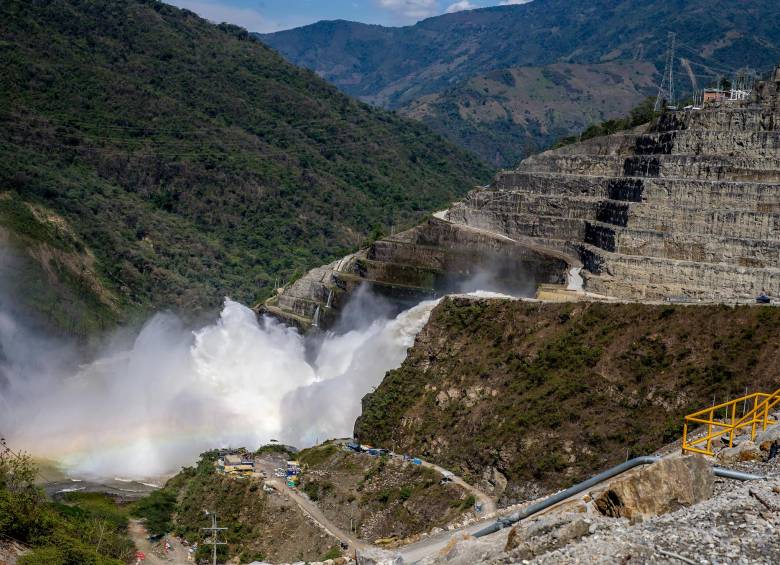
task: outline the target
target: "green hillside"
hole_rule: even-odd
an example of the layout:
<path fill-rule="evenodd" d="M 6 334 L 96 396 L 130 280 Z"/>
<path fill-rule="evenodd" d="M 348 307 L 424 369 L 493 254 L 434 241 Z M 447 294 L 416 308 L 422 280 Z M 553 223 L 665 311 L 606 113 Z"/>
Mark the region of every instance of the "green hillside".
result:
<path fill-rule="evenodd" d="M 726 0 L 536 0 L 528 3 L 465 11 L 429 18 L 411 26 L 394 28 L 343 21 L 324 21 L 299 28 L 262 35 L 263 40 L 297 64 L 313 69 L 346 92 L 381 105 L 400 107 L 425 94 L 443 91 L 453 85 L 494 70 L 559 63 L 592 64 L 611 61 L 647 61 L 663 66 L 669 30 L 678 33 L 678 55 L 704 65 L 751 66 L 756 69 L 770 68 L 780 56 L 780 5 L 773 0 L 730 1 Z"/>
<path fill-rule="evenodd" d="M 311 73 L 293 66 L 238 27 L 212 25 L 193 14 L 153 0 L 59 0 L 28 2 L 7 0 L 0 5 L 0 242 L 15 248 L 23 263 L 19 270 L 45 297 L 31 293 L 25 298 L 70 332 L 87 333 L 109 322 L 164 305 L 192 312 L 216 306 L 225 294 L 249 303 L 269 292 L 278 276 L 281 281 L 359 246 L 377 226 L 408 225 L 491 176 L 488 169 L 423 126 L 351 100 Z"/>

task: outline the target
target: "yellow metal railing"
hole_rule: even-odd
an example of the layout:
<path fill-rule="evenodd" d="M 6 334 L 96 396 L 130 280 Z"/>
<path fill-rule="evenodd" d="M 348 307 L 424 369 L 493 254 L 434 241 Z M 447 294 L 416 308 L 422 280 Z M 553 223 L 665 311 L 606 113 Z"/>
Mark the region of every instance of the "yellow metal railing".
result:
<path fill-rule="evenodd" d="M 729 433 L 729 447 L 733 446 L 734 438 L 737 431 L 744 428 L 750 427 L 750 440 L 755 439 L 757 431 L 764 431 L 768 426 L 779 422 L 769 417 L 770 410 L 780 403 L 780 389 L 770 394 L 764 393 L 754 393 L 716 405 L 706 408 L 685 416 L 682 446 L 682 451 L 709 455 L 713 455 L 712 441 Z M 705 436 L 689 439 L 689 426 L 706 425 L 708 430 Z M 738 416 L 737 412 L 742 404 L 742 414 Z"/>

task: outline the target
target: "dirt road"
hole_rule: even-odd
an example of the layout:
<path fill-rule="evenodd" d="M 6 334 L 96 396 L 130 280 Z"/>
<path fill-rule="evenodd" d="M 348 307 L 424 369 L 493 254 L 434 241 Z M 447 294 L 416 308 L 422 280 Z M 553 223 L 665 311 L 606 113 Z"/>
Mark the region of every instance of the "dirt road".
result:
<path fill-rule="evenodd" d="M 481 514 L 484 515 L 495 512 L 497 508 L 495 501 L 485 493 L 465 481 L 459 477 L 439 466 L 421 459 L 423 466 L 434 470 L 443 476 L 449 476 L 454 484 L 456 484 L 472 494 L 479 502 L 482 508 Z"/>
<path fill-rule="evenodd" d="M 324 529 L 328 533 L 332 536 L 349 545 L 348 555 L 354 555 L 355 550 L 359 550 L 370 546 L 352 534 L 342 530 L 326 517 L 315 503 L 299 492 L 287 486 L 284 480 L 277 478 L 265 481 L 274 487 L 278 492 L 292 500 L 302 511 L 308 515 Z"/>

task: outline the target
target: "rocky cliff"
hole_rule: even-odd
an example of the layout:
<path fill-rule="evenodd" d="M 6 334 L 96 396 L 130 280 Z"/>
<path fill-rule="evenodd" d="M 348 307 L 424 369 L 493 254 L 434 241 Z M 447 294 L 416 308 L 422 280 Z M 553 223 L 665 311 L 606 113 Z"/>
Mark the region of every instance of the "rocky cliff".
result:
<path fill-rule="evenodd" d="M 775 390 L 780 379 L 780 309 L 754 306 L 612 304 L 597 302 L 561 304 L 455 297 L 444 300 L 432 314 L 400 369 L 389 372 L 380 386 L 363 400 L 363 413 L 355 427 L 359 441 L 379 445 L 395 445 L 398 452 L 416 454 L 447 467 L 500 496 L 504 502 L 532 498 L 545 491 L 570 485 L 631 456 L 646 455 L 681 436 L 683 415 L 713 402 L 741 396 L 745 391 Z"/>
<path fill-rule="evenodd" d="M 312 326 L 326 327 L 333 326 L 352 292 L 363 285 L 386 299 L 398 309 L 411 306 L 422 300 L 448 293 L 482 289 L 497 290 L 517 295 L 532 296 L 540 283 L 563 283 L 566 279 L 569 257 L 555 249 L 547 248 L 526 238 L 515 239 L 467 225 L 458 225 L 440 218 L 438 213 L 421 226 L 376 241 L 370 247 L 330 264 L 311 271 L 266 302 L 262 310 L 306 329 Z"/>

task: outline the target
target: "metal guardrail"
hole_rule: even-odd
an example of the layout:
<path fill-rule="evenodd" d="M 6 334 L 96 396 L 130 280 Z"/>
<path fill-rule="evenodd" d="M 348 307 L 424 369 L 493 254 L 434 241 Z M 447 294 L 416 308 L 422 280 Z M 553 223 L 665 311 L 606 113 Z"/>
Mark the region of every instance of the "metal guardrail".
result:
<path fill-rule="evenodd" d="M 474 533 L 474 537 L 481 537 L 495 533 L 571 497 L 638 466 L 651 464 L 661 460 L 661 456 L 641 456 L 629 460 L 549 497 L 507 517 L 499 519 L 494 523 Z M 763 480 L 767 477 L 717 467 L 713 467 L 714 476 L 738 480 Z"/>
<path fill-rule="evenodd" d="M 750 427 L 750 440 L 755 439 L 759 426 L 761 431 L 766 430 L 768 426 L 779 422 L 769 417 L 770 410 L 780 403 L 780 389 L 772 393 L 753 393 L 716 405 L 706 408 L 685 416 L 682 443 L 682 452 L 713 455 L 712 444 L 713 439 L 729 434 L 729 447 L 733 447 L 735 434 L 740 429 Z M 690 425 L 707 425 L 707 433 L 703 437 L 689 438 L 689 429 Z M 741 403 L 743 415 L 737 417 L 737 411 Z M 746 413 L 745 411 L 749 405 L 753 405 Z"/>

